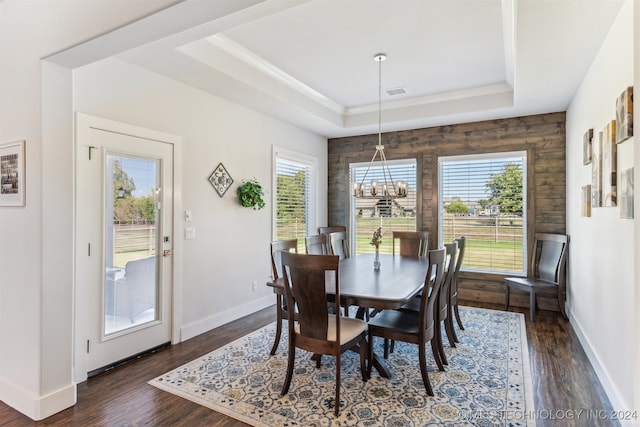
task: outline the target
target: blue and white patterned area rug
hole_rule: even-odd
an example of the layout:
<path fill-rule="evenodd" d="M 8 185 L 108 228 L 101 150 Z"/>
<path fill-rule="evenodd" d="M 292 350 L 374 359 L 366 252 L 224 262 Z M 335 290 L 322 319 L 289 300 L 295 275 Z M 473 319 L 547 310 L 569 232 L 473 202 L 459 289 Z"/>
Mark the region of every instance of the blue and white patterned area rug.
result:
<path fill-rule="evenodd" d="M 338 418 L 333 415 L 335 388 L 335 366 L 331 357 L 323 357 L 322 368 L 316 369 L 309 353 L 297 349 L 294 374 L 289 393 L 282 398 L 280 394 L 286 371 L 287 348 L 286 327 L 276 356 L 269 356 L 275 329 L 275 322 L 204 356 L 150 381 L 152 385 L 254 426 L 422 426 L 426 425 L 533 426 L 533 391 L 523 314 L 467 307 L 459 307 L 465 330 L 457 332 L 460 342 L 456 348 L 450 348 L 445 336 L 445 349 L 449 364 L 444 372 L 438 371 L 429 348 L 428 369 L 435 396 L 427 396 L 421 378 L 416 345 L 396 342 L 395 351 L 389 355 L 387 362 L 393 378 L 381 378 L 374 369 L 371 379 L 366 383 L 361 380 L 358 355 L 351 351 L 342 355 L 341 408 Z M 373 350 L 382 355 L 382 339 L 376 339 Z"/>

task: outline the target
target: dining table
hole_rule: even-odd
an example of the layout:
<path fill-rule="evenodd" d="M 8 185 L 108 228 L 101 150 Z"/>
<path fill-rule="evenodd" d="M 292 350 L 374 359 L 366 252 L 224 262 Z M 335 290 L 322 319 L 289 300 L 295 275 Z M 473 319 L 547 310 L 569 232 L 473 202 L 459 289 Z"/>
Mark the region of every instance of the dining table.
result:
<path fill-rule="evenodd" d="M 339 278 L 341 306 L 358 306 L 357 317 L 364 318 L 370 309 L 376 311 L 398 309 L 422 290 L 428 268 L 428 258 L 424 257 L 386 254 L 379 254 L 380 268 L 374 268 L 374 262 L 375 254 L 362 254 L 341 260 L 339 264 Z M 374 354 L 373 365 L 382 377 L 389 378 L 391 375 L 384 361 Z M 284 295 L 284 277 L 266 283 L 277 294 Z M 327 283 L 327 294 L 330 299 L 334 292 L 333 284 Z"/>

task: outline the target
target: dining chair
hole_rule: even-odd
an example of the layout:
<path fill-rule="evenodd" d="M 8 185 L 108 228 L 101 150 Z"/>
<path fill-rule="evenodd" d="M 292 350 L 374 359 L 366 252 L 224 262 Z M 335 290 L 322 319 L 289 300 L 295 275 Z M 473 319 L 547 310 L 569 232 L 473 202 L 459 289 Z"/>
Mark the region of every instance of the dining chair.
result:
<path fill-rule="evenodd" d="M 332 289 L 334 312 L 339 313 L 340 290 L 339 277 L 339 257 L 332 255 L 309 255 L 289 253 L 284 252 L 282 256 L 282 266 L 285 282 L 284 287 L 287 307 L 297 306 L 298 320 L 297 325 L 290 321 L 288 326 L 289 336 L 287 371 L 281 394 L 287 394 L 293 377 L 296 347 L 314 353 L 316 360 L 316 366 L 319 367 L 321 355 L 329 355 L 335 357 L 335 415 L 339 415 L 340 401 L 341 354 L 348 349 L 358 349 L 360 356 L 360 367 L 362 379 L 366 382 L 370 373 L 367 368 L 368 346 L 366 337 L 368 324 L 363 320 L 330 314 L 327 309 L 327 285 Z"/>
<path fill-rule="evenodd" d="M 509 310 L 510 292 L 512 288 L 528 292 L 530 297 L 529 307 L 530 315 L 530 321 L 534 323 L 534 317 L 537 304 L 536 295 L 543 295 L 555 296 L 558 300 L 561 312 L 566 319 L 565 311 L 566 267 L 569 239 L 567 235 L 544 233 L 536 233 L 534 245 L 532 252 L 532 260 L 530 266 L 531 271 L 527 277 L 509 277 L 505 278 L 506 289 L 505 310 Z"/>
<path fill-rule="evenodd" d="M 464 259 L 465 248 L 466 244 L 466 237 L 463 236 L 454 240 L 457 244 L 457 248 L 458 250 L 456 258 L 456 263 L 453 278 L 450 285 L 449 294 L 448 312 L 447 321 L 445 325 L 447 329 L 447 335 L 453 337 L 455 343 L 459 342 L 455 330 L 453 320 L 454 322 L 454 315 L 460 330 L 464 330 L 464 329 L 459 312 L 458 294 L 459 272 Z"/>
<path fill-rule="evenodd" d="M 394 256 L 396 253 L 396 241 L 398 241 L 398 254 L 406 256 L 425 256 L 428 248 L 428 231 L 392 231 L 392 249 Z"/>
<path fill-rule="evenodd" d="M 449 310 L 448 304 L 449 300 L 450 288 L 454 277 L 457 252 L 457 244 L 454 240 L 452 243 L 445 244 L 446 258 L 446 271 L 441 288 L 438 293 L 438 309 L 436 315 L 435 341 L 441 356 L 441 360 L 444 365 L 448 365 L 443 343 L 442 338 L 442 326 L 446 330 L 449 343 L 451 347 L 456 347 L 452 334 L 448 331 L 447 322 Z"/>
<path fill-rule="evenodd" d="M 323 227 L 318 227 L 318 234 L 328 234 L 334 232 L 338 232 L 342 231 L 346 232 L 347 230 L 345 226 L 321 226 Z"/>
<path fill-rule="evenodd" d="M 327 234 L 317 234 L 319 235 L 307 236 L 305 239 L 306 254 L 321 255 L 328 255 L 330 254 L 327 241 Z"/>
<path fill-rule="evenodd" d="M 349 246 L 348 247 L 347 235 L 346 231 L 341 231 L 337 232 L 332 232 L 328 234 L 331 252 L 332 255 L 338 255 L 340 260 L 350 257 Z"/>
<path fill-rule="evenodd" d="M 288 252 L 292 252 L 297 253 L 298 244 L 297 239 L 286 239 L 284 240 L 273 241 L 270 243 L 271 251 L 271 259 L 273 280 L 283 277 L 282 274 L 282 269 L 281 254 Z M 270 354 L 275 355 L 281 337 L 283 320 L 289 320 L 289 313 L 282 294 L 277 292 L 276 297 L 276 333 L 273 345 Z"/>
<path fill-rule="evenodd" d="M 452 283 L 455 271 L 457 251 L 457 244 L 454 240 L 452 243 L 445 244 L 445 267 L 444 278 L 437 295 L 433 294 L 433 289 L 425 287 L 422 292 L 430 292 L 437 297 L 435 318 L 434 343 L 436 348 L 439 353 L 442 364 L 438 364 L 439 370 L 444 370 L 444 365 L 448 365 L 448 363 L 442 339 L 442 326 L 444 325 L 448 340 L 451 347 L 456 347 L 455 342 L 447 324 L 449 312 L 449 301 L 450 287 Z M 413 298 L 401 307 L 399 311 L 418 313 L 420 309 L 420 298 Z M 393 342 L 390 350 L 393 351 Z"/>
<path fill-rule="evenodd" d="M 430 342 L 434 359 L 439 366 L 441 365 L 440 356 L 434 343 L 435 333 L 435 321 L 437 296 L 444 279 L 445 248 L 428 251 L 428 266 L 425 278 L 425 288 L 432 287 L 432 292 L 423 292 L 420 301 L 420 309 L 418 313 L 398 310 L 385 310 L 369 321 L 369 342 L 368 369 L 371 370 L 371 363 L 373 356 L 373 345 L 374 337 L 380 337 L 397 341 L 401 341 L 418 345 L 419 364 L 422 378 L 427 393 L 430 397 L 434 395 L 428 376 L 426 360 L 426 344 Z"/>
<path fill-rule="evenodd" d="M 396 239 L 398 242 L 398 254 L 402 256 L 423 256 L 427 253 L 428 247 L 428 231 L 392 231 L 392 253 L 396 255 Z M 418 295 L 414 305 L 416 306 L 415 310 L 418 310 L 420 293 Z M 385 341 L 385 357 L 387 357 L 389 345 L 389 343 Z M 395 342 L 392 340 L 390 344 L 390 353 L 394 351 Z M 377 315 L 378 310 L 374 310 L 371 314 L 373 316 Z"/>

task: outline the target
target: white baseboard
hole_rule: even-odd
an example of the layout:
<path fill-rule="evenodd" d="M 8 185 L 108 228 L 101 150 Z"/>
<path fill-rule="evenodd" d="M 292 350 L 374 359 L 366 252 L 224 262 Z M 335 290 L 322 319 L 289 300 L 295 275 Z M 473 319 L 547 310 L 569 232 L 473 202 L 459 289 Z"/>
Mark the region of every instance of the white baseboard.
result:
<path fill-rule="evenodd" d="M 567 313 L 570 323 L 578 338 L 609 400 L 613 410 L 617 412 L 629 411 L 633 411 L 633 408 L 629 407 L 625 402 L 606 369 L 602 365 L 589 339 L 585 334 L 579 321 L 574 316 L 567 306 Z M 622 420 L 619 422 L 624 426 L 628 425 L 630 426 L 635 423 Z M 595 409 L 604 409 L 602 408 L 592 408 Z"/>
<path fill-rule="evenodd" d="M 201 320 L 182 327 L 180 333 L 180 341 L 184 341 L 206 332 L 210 330 L 260 310 L 274 304 L 274 298 L 272 294 L 266 296 L 239 306 L 234 307 Z"/>
<path fill-rule="evenodd" d="M 5 379 L 0 377 L 0 400 L 30 418 L 36 421 L 42 420 L 74 405 L 77 401 L 77 389 L 76 384 L 71 384 L 63 388 L 43 396 L 38 396 Z"/>

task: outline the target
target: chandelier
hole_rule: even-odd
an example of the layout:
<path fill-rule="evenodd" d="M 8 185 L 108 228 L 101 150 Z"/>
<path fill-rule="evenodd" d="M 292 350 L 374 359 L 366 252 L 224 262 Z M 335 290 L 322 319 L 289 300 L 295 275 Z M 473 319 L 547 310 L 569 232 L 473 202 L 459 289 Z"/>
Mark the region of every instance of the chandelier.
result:
<path fill-rule="evenodd" d="M 394 181 L 389 168 L 382 143 L 381 123 L 382 81 L 382 63 L 386 58 L 385 54 L 379 53 L 374 56 L 374 60 L 379 63 L 378 84 L 378 145 L 361 181 L 353 183 L 353 196 L 357 198 L 370 199 L 394 199 L 407 197 L 407 184 L 403 181 Z M 382 172 L 382 181 L 373 180 L 367 189 L 365 183 L 367 175 L 372 167 L 376 168 L 378 164 Z"/>

